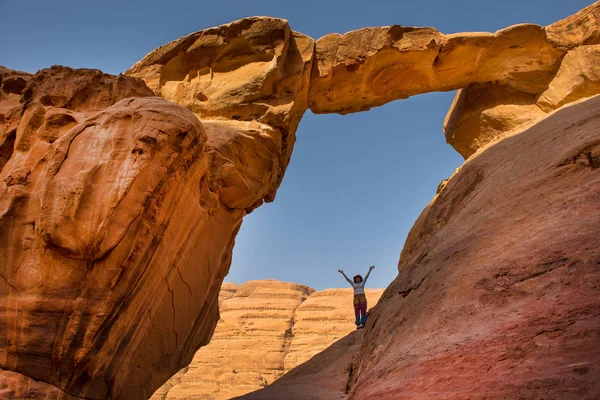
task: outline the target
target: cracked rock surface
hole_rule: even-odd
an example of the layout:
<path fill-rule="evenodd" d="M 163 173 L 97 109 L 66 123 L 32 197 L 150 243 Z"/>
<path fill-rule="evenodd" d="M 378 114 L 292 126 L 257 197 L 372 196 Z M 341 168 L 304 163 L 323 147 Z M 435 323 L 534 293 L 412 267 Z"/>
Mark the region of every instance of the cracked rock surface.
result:
<path fill-rule="evenodd" d="M 208 342 L 218 318 L 217 293 L 229 266 L 234 237 L 246 211 L 223 205 L 213 190 L 212 155 L 220 146 L 209 144 L 206 131 L 196 116 L 186 109 L 154 95 L 141 80 L 125 76 L 114 77 L 95 70 L 74 70 L 64 67 L 54 67 L 27 78 L 28 84 L 20 89 L 20 102 L 3 102 L 2 163 L 0 177 L 0 251 L 1 301 L 0 393 L 9 398 L 45 398 L 50 393 L 62 393 L 68 398 L 146 398 L 192 357 L 199 346 Z"/>

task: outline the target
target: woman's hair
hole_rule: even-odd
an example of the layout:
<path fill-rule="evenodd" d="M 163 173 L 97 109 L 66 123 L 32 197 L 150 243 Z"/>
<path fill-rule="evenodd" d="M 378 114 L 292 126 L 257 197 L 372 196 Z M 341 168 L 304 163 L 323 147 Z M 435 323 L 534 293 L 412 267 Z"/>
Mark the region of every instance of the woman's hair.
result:
<path fill-rule="evenodd" d="M 356 275 L 353 277 L 353 281 L 356 283 L 358 283 L 363 281 L 363 279 L 361 275 Z M 357 282 L 357 278 L 359 279 L 361 279 Z"/>

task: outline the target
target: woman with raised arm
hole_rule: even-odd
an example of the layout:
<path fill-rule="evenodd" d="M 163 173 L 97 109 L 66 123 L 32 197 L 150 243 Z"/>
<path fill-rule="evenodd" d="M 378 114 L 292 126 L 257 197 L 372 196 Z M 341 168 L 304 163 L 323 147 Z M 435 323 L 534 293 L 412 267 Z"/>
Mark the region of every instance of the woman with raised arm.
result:
<path fill-rule="evenodd" d="M 369 270 L 365 276 L 364 281 L 361 275 L 355 275 L 351 281 L 342 270 L 338 270 L 350 284 L 353 288 L 354 292 L 354 301 L 353 299 L 356 321 L 357 329 L 363 328 L 367 320 L 367 300 L 365 295 L 364 288 L 366 282 L 371 272 L 376 266 L 370 266 Z"/>

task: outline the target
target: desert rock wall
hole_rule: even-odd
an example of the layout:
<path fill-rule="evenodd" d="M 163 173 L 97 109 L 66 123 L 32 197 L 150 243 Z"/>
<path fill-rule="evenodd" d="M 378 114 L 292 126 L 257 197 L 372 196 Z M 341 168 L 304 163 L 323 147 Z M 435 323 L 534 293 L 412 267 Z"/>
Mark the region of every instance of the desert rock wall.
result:
<path fill-rule="evenodd" d="M 210 343 L 198 351 L 189 365 L 173 377 L 153 394 L 152 400 L 200 399 L 224 400 L 251 392 L 271 384 L 284 374 L 313 357 L 355 329 L 352 299 L 352 289 L 327 289 L 319 292 L 306 286 L 276 281 L 251 281 L 242 285 L 224 283 L 221 291 L 220 302 L 221 317 Z M 383 292 L 383 289 L 366 289 L 370 306 L 374 306 Z"/>
<path fill-rule="evenodd" d="M 533 126 L 485 149 L 469 159 L 441 190 L 424 211 L 410 233 L 399 263 L 399 274 L 372 310 L 363 335 L 350 335 L 263 390 L 241 397 L 245 399 L 395 399 L 485 399 L 540 398 L 556 400 L 597 399 L 600 395 L 600 244 L 600 231 L 600 95 L 556 111 Z M 352 348 L 356 357 L 344 357 L 343 348 Z"/>

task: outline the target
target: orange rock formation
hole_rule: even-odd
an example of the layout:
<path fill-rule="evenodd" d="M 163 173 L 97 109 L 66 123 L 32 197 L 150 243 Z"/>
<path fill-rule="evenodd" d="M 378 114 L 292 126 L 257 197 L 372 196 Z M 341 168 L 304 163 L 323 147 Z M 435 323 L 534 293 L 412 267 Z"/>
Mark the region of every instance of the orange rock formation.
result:
<path fill-rule="evenodd" d="M 520 288 L 519 278 L 546 266 L 575 261 L 589 283 L 598 278 L 590 263 L 596 248 L 589 243 L 586 257 L 571 241 L 587 242 L 597 210 L 589 202 L 597 172 L 593 101 L 547 116 L 566 105 L 598 93 L 597 47 L 600 43 L 600 1 L 577 14 L 547 27 L 519 25 L 496 32 L 444 35 L 431 28 L 381 27 L 325 36 L 317 41 L 291 30 L 286 20 L 262 17 L 249 18 L 188 35 L 150 53 L 123 76 L 114 77 L 97 71 L 54 67 L 31 75 L 0 68 L 0 392 L 14 398 L 146 398 L 192 359 L 197 349 L 208 342 L 218 319 L 217 301 L 220 285 L 229 268 L 235 236 L 245 214 L 274 198 L 293 150 L 296 128 L 304 111 L 349 113 L 415 94 L 461 88 L 445 122 L 446 139 L 469 161 L 447 184 L 417 222 L 403 252 L 400 277 L 386 296 L 401 295 L 388 317 L 369 330 L 363 354 L 353 370 L 355 399 L 390 393 L 376 383 L 377 360 L 407 356 L 398 365 L 405 374 L 415 373 L 422 360 L 410 353 L 381 352 L 389 343 L 390 324 L 403 325 L 402 305 L 419 296 L 408 296 L 430 272 L 461 256 L 471 271 L 424 282 L 431 286 L 419 305 L 444 304 L 442 297 L 463 294 L 464 314 L 448 308 L 448 314 L 467 319 L 470 305 L 489 304 L 477 308 L 481 330 L 492 336 L 503 331 L 532 344 L 533 321 L 516 331 L 490 323 L 526 306 L 538 310 L 522 292 L 543 298 L 550 288 Z M 513 386 L 528 381 L 530 393 L 556 379 L 562 391 L 580 384 L 585 396 L 597 393 L 587 374 L 592 346 L 548 315 L 548 326 L 566 333 L 557 333 L 569 366 L 582 372 L 578 379 L 552 378 L 556 367 L 549 358 L 538 364 L 540 384 L 501 369 Z M 580 283 L 580 271 L 563 278 L 580 291 L 574 293 L 550 272 L 537 282 L 548 282 L 561 308 L 554 315 L 592 337 L 597 321 L 594 286 Z M 429 341 L 414 348 L 456 354 L 448 342 L 440 341 L 435 332 L 457 333 L 461 328 L 439 319 L 421 320 L 429 329 Z M 536 360 L 528 348 L 508 352 L 513 343 L 497 339 L 489 348 L 505 349 L 506 360 Z M 415 393 L 423 393 L 418 380 L 389 371 L 400 382 L 410 382 Z M 582 301 L 578 295 L 584 293 L 590 326 L 580 323 Z M 422 363 L 423 371 L 440 371 L 448 364 Z M 505 268 L 490 276 L 487 260 Z M 467 361 L 459 361 L 443 377 L 451 377 Z M 536 266 L 515 257 L 525 251 Z M 500 393 L 512 393 L 501 385 L 488 381 Z M 579 344 L 586 354 L 571 351 L 571 344 Z M 490 365 L 463 357 L 484 370 Z M 550 121 L 563 128 L 562 134 L 549 128 Z M 553 306 L 542 301 L 541 315 Z M 515 207 L 515 198 L 524 201 L 523 210 Z M 481 342 L 465 341 L 466 349 Z M 535 123 L 535 128 L 512 137 Z M 481 224 L 462 231 L 476 220 Z M 509 237 L 523 238 L 514 244 Z"/>
<path fill-rule="evenodd" d="M 328 347 L 337 340 L 355 330 L 351 289 L 329 289 L 317 292 L 306 286 L 275 281 L 252 281 L 239 286 L 224 282 L 220 296 L 220 307 L 221 317 L 210 343 L 198 351 L 189 366 L 175 375 L 153 394 L 152 399 L 180 400 L 201 398 L 214 400 L 227 399 L 254 391 L 272 383 L 282 375 Z M 377 303 L 384 289 L 366 289 L 371 307 Z"/>

